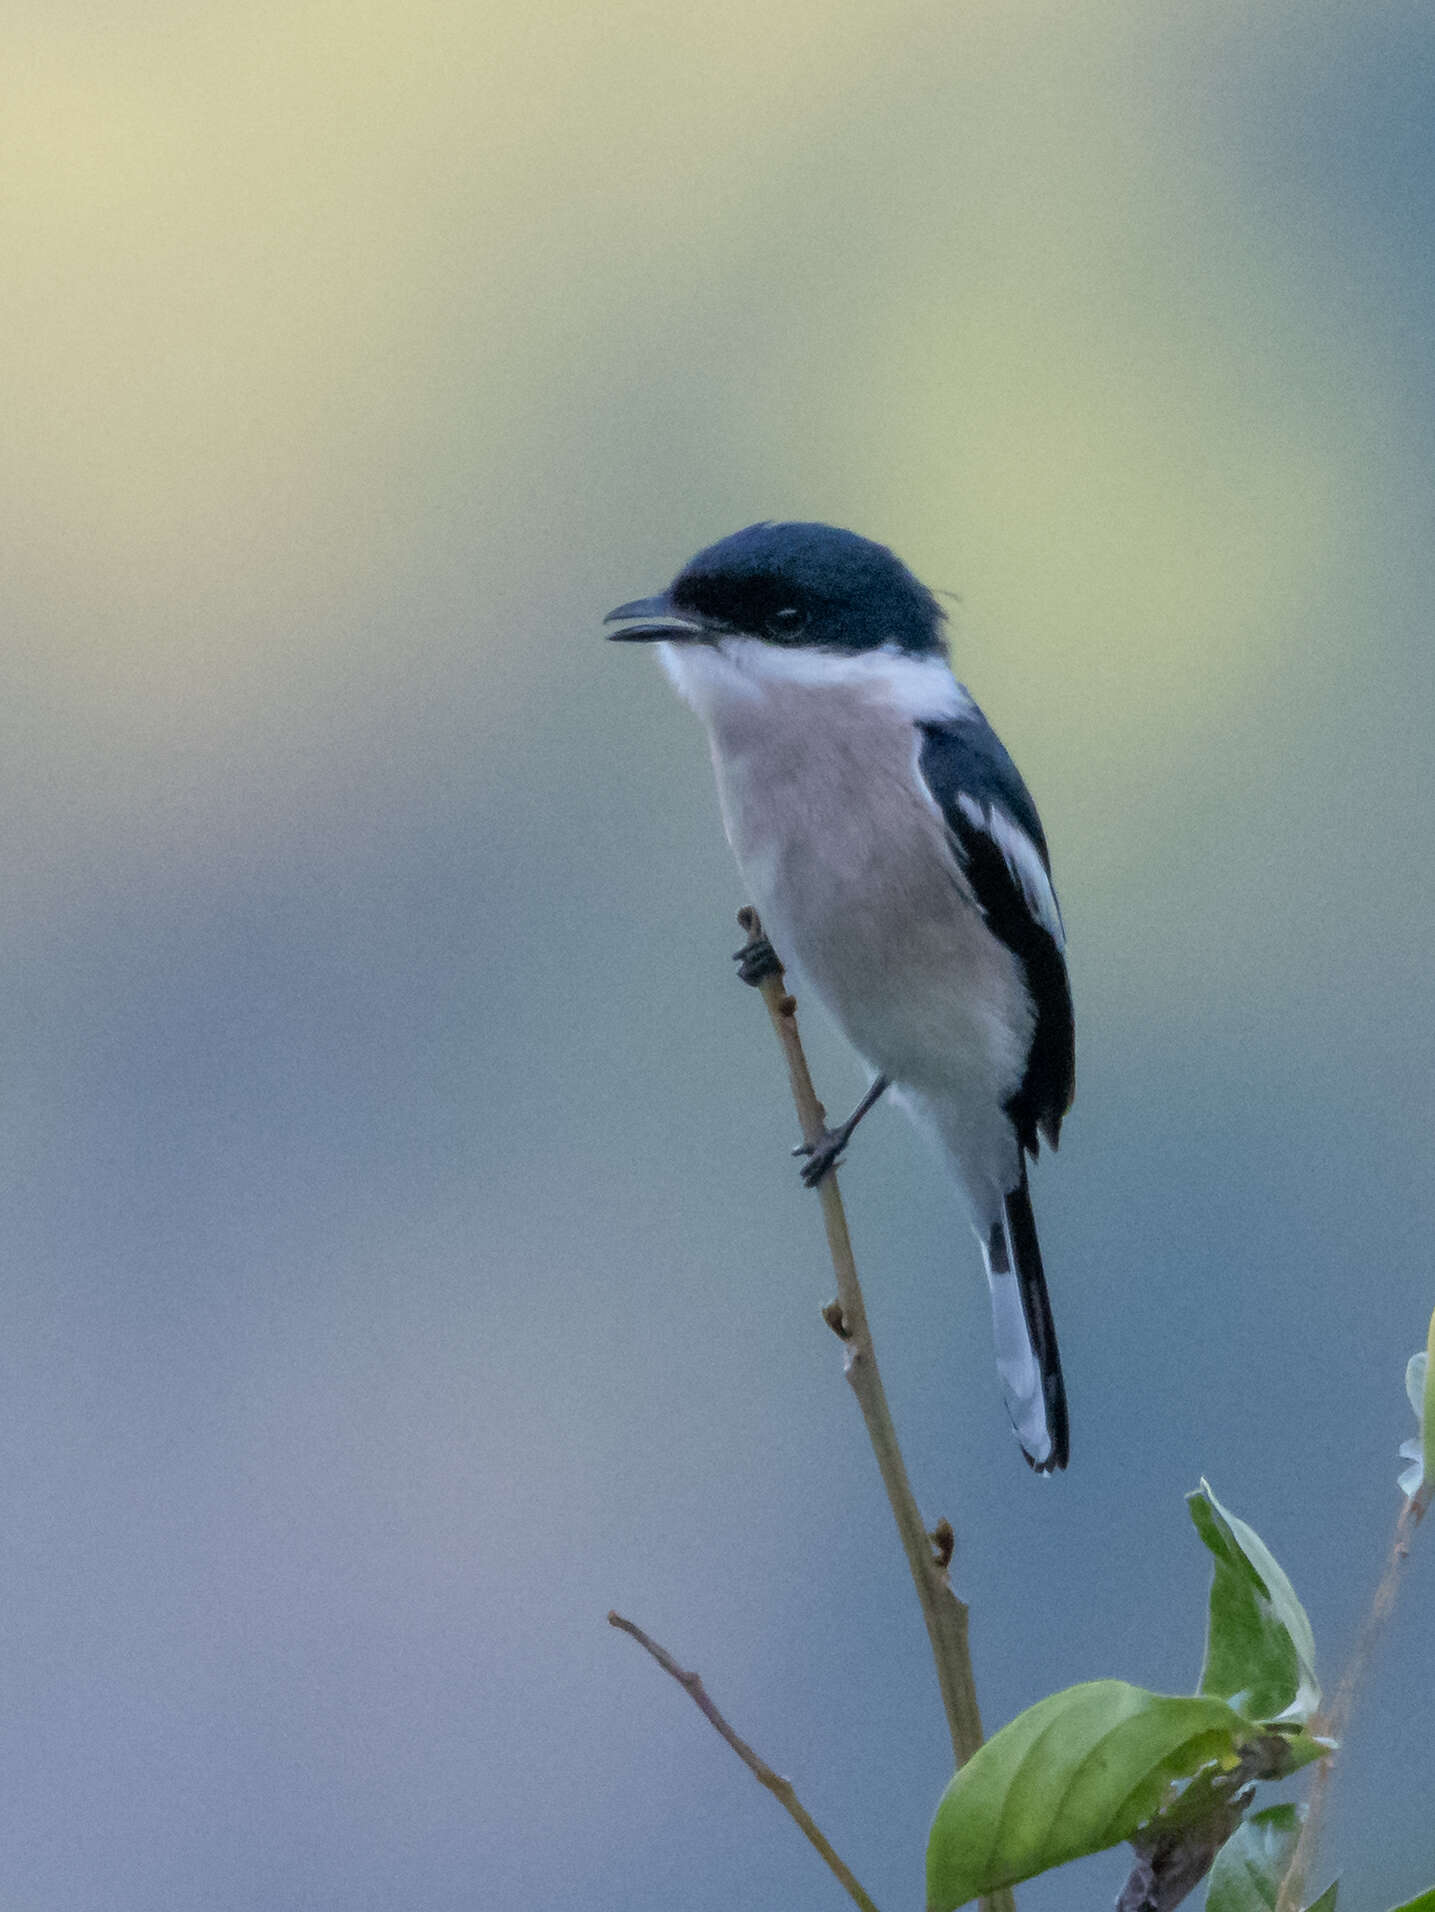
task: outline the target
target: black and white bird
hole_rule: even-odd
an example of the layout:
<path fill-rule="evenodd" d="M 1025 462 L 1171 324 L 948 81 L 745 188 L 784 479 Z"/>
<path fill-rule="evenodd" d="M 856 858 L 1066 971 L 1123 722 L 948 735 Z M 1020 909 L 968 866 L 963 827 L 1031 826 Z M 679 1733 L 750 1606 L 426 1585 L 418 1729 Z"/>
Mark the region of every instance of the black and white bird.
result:
<path fill-rule="evenodd" d="M 1061 920 L 1039 815 L 1009 755 L 947 662 L 942 606 L 889 549 L 850 532 L 812 523 L 757 523 L 697 553 L 663 593 L 610 612 L 614 639 L 655 642 L 671 681 L 708 728 L 726 831 L 764 925 L 781 957 L 792 959 L 875 1077 L 851 1119 L 826 1136 L 803 1171 L 812 1185 L 832 1166 L 863 1115 L 887 1090 L 936 1141 L 964 1193 L 990 1280 L 997 1363 L 1009 1416 L 1029 1464 L 1043 1474 L 1066 1466 L 1069 1448 L 1067 1401 L 1028 1186 L 1027 1162 L 1043 1138 L 1054 1148 L 1074 1091 L 1074 1026 Z"/>

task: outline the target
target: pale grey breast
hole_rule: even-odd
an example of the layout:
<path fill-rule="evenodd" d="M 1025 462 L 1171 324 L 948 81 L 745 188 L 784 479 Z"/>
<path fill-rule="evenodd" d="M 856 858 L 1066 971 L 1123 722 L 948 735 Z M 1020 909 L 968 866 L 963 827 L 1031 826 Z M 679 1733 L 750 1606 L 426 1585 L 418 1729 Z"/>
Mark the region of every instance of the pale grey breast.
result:
<path fill-rule="evenodd" d="M 718 665 L 699 660 L 703 683 L 678 682 L 708 723 L 727 833 L 775 946 L 809 978 L 851 1043 L 875 1068 L 916 1089 L 999 1107 L 1020 1082 L 1034 1019 L 1016 958 L 988 930 L 952 849 L 946 826 L 916 767 L 920 742 L 908 684 L 895 700 L 881 674 L 868 669 L 845 682 L 808 682 L 760 672 L 725 694 Z M 961 693 L 944 670 L 946 710 Z"/>

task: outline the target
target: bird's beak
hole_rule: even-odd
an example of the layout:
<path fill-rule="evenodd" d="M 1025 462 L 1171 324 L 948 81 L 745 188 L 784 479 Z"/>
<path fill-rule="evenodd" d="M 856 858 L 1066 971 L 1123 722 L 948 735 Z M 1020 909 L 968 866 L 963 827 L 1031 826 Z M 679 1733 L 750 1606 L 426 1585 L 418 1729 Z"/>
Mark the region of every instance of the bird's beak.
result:
<path fill-rule="evenodd" d="M 684 641 L 703 641 L 711 636 L 711 632 L 698 617 L 675 609 L 666 593 L 635 601 L 616 608 L 605 616 L 604 623 L 621 623 L 623 628 L 608 632 L 609 639 L 628 642 Z"/>

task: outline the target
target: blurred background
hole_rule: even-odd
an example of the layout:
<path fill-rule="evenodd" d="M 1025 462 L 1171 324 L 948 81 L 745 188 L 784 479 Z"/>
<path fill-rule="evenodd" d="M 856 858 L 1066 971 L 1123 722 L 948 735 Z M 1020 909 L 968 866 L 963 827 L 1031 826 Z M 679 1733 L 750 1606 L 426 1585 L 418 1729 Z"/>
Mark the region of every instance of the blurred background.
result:
<path fill-rule="evenodd" d="M 832 1908 L 839 1889 L 676 1688 L 603 1618 L 616 1605 L 669 1645 L 799 1792 L 884 1908 L 919 1904 L 924 1834 L 950 1760 L 919 1617 L 822 1306 L 832 1284 L 766 1017 L 730 974 L 741 890 L 721 834 L 702 735 L 647 657 L 604 645 L 602 613 L 661 586 L 693 549 L 759 517 L 820 517 L 887 541 L 953 603 L 953 655 L 1043 806 L 1071 941 L 1081 1092 L 1036 1195 L 1073 1400 L 1074 1465 L 1054 1484 L 1029 1476 L 1001 1415 L 976 1247 L 928 1151 L 895 1113 L 872 1118 L 843 1178 L 888 1386 L 924 1511 L 952 1517 L 988 1727 L 1064 1683 L 1107 1675 L 1188 1691 L 1198 1673 L 1208 1572 L 1181 1500 L 1201 1475 L 1267 1539 L 1307 1601 L 1330 1685 L 1378 1576 L 1396 1513 L 1404 1370 L 1434 1302 L 1432 881 L 1435 19 L 1419 1 L 763 4 L 147 0 L 19 2 L 0 31 L 3 142 L 4 864 L 3 1905 L 18 1908 Z M 1341 1869 L 1352 1907 L 1382 1907 L 1431 1883 L 1433 1536 L 1422 1536 L 1344 1762 L 1320 1878 Z M 1024 1912 L 1109 1904 L 1126 1869 L 1119 1851 L 1022 1890 Z M 861 1079 L 814 1011 L 805 1025 L 821 1089 L 840 1108 Z"/>

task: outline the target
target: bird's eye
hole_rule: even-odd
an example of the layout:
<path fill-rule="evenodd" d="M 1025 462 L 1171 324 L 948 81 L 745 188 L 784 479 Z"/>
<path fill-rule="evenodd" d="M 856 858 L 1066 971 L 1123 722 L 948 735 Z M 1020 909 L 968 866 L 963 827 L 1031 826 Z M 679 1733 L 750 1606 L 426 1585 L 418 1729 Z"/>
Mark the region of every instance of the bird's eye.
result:
<path fill-rule="evenodd" d="M 773 612 L 768 621 L 768 630 L 772 638 L 780 642 L 792 642 L 801 632 L 806 622 L 805 615 L 800 608 L 788 605 Z"/>

